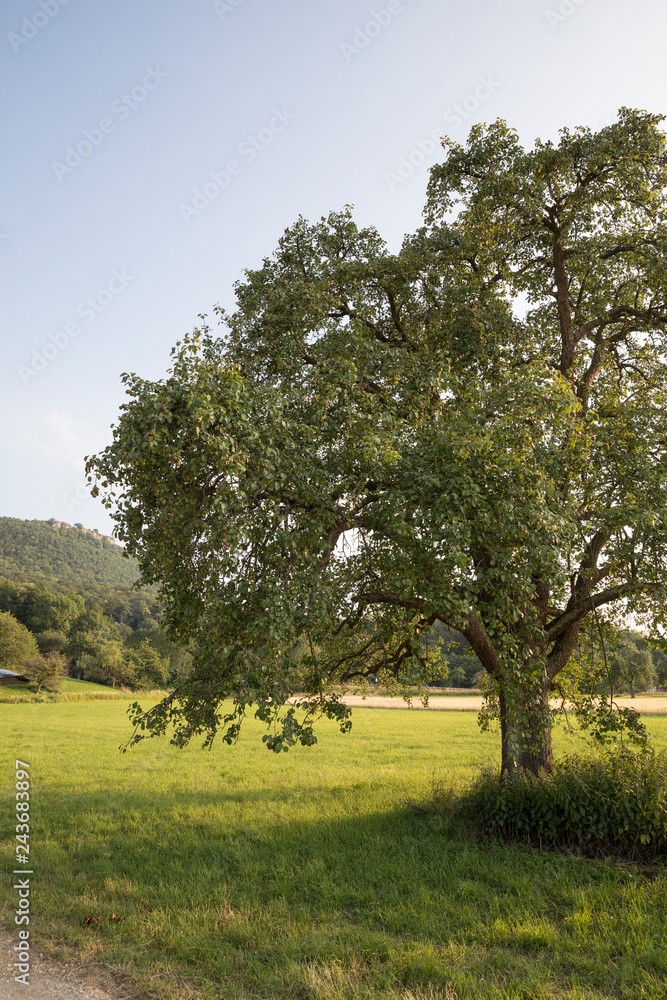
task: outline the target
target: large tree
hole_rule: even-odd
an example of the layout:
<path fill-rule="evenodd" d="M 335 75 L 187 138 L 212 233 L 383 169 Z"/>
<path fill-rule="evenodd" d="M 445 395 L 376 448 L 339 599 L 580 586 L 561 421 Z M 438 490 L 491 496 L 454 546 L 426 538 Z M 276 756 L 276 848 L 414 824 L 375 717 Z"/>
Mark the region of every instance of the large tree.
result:
<path fill-rule="evenodd" d="M 505 123 L 473 128 L 465 147 L 446 142 L 444 162 L 432 170 L 424 226 L 391 255 L 374 229 L 357 229 L 347 209 L 312 226 L 302 219 L 284 234 L 275 253 L 237 285 L 237 311 L 218 314 L 224 330 L 217 340 L 205 322 L 175 348 L 171 376 L 157 383 L 125 375 L 129 395 L 107 450 L 88 461 L 130 553 L 138 557 L 146 580 L 161 585 L 169 627 L 196 647 L 195 670 L 164 703 L 135 720 L 156 734 L 174 722 L 176 744 L 198 732 L 232 741 L 250 705 L 272 728 L 265 740 L 272 750 L 313 741 L 312 720 L 320 711 L 349 724 L 332 684 L 370 676 L 412 680 L 429 672 L 427 636 L 437 621 L 463 634 L 485 668 L 500 717 L 504 771 L 551 766 L 549 697 L 589 621 L 614 606 L 661 626 L 667 576 L 666 227 L 667 154 L 659 116 L 624 109 L 615 123 L 595 133 L 581 127 L 526 152 Z M 299 712 L 285 706 L 293 692 L 305 692 Z M 235 708 L 224 716 L 219 703 L 230 696 Z"/>

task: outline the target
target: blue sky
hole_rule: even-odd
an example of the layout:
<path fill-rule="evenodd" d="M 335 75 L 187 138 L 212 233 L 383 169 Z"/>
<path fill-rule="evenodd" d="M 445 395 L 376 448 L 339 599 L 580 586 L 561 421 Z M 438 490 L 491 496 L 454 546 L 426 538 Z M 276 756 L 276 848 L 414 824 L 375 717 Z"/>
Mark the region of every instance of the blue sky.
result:
<path fill-rule="evenodd" d="M 420 223 L 429 167 L 443 155 L 434 139 L 444 134 L 463 142 L 472 123 L 505 118 L 526 143 L 555 136 L 561 125 L 603 127 L 623 105 L 667 113 L 667 78 L 664 71 L 667 14 L 661 0 L 510 0 L 456 4 L 435 0 L 317 3 L 304 0 L 171 0 L 7 0 L 0 10 L 4 198 L 0 213 L 1 326 L 0 439 L 2 478 L 0 516 L 58 518 L 111 532 L 106 511 L 84 491 L 83 456 L 104 448 L 124 395 L 119 376 L 125 370 L 160 379 L 169 365 L 169 350 L 214 304 L 233 305 L 233 282 L 273 250 L 281 232 L 301 214 L 312 219 L 351 203 L 359 223 L 375 225 L 393 249 Z"/>

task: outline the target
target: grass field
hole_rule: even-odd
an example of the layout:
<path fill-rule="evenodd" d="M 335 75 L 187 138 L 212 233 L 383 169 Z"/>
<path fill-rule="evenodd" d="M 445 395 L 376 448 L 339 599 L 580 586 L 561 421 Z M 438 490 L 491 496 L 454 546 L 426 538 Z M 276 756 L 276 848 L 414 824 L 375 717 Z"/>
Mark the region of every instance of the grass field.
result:
<path fill-rule="evenodd" d="M 33 933 L 43 950 L 70 960 L 103 961 L 119 971 L 141 996 L 211 1000 L 343 1000 L 381 998 L 464 1000 L 536 1000 L 540 998 L 662 1000 L 667 994 L 667 877 L 664 872 L 473 840 L 432 811 L 415 806 L 428 800 L 434 783 L 463 785 L 479 767 L 498 762 L 497 736 L 479 733 L 474 713 L 354 709 L 352 733 L 344 737 L 329 723 L 320 729 L 320 744 L 276 757 L 265 750 L 252 721 L 238 746 L 202 753 L 197 746 L 179 752 L 163 741 L 148 741 L 122 757 L 115 749 L 129 734 L 124 702 L 0 705 L 4 786 L 10 792 L 15 754 L 32 765 Z M 667 717 L 648 718 L 657 746 L 667 747 Z M 0 893 L 8 929 L 15 904 L 7 878 Z M 3 824 L 9 853 L 11 813 L 5 805 Z M 561 734 L 557 751 L 568 746 Z"/>
<path fill-rule="evenodd" d="M 109 686 L 95 683 L 87 681 L 70 678 L 66 678 L 61 683 L 61 691 L 68 693 L 83 693 L 92 690 L 109 692 Z"/>
<path fill-rule="evenodd" d="M 50 692 L 45 689 L 38 694 L 27 685 L 0 685 L 0 703 L 5 702 L 21 703 L 94 700 L 105 699 L 127 702 L 129 696 L 127 690 L 123 691 L 112 687 L 82 680 L 68 678 L 61 681 L 59 693 Z M 145 697 L 145 693 L 140 694 L 133 694 L 131 698 Z M 156 696 L 161 696 L 167 692 L 156 691 Z"/>

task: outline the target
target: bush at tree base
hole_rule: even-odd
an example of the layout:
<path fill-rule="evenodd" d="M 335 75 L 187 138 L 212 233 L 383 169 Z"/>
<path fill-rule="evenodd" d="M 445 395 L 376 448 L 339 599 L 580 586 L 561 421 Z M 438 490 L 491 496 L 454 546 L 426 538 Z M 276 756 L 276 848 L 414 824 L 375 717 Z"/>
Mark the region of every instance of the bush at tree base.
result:
<path fill-rule="evenodd" d="M 508 840 L 524 842 L 535 846 L 577 850 L 587 854 L 616 856 L 636 860 L 667 856 L 667 754 L 624 752 L 613 756 L 591 757 L 572 756 L 555 764 L 552 773 L 543 772 L 536 776 L 529 773 L 518 774 L 511 780 L 501 780 L 487 772 L 456 802 L 455 810 L 480 833 Z"/>

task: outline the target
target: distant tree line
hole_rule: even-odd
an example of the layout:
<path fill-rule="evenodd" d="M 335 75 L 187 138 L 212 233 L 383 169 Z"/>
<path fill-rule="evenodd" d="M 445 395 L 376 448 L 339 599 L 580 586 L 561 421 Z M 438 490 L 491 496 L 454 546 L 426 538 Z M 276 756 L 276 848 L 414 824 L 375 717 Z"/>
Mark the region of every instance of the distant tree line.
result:
<path fill-rule="evenodd" d="M 0 582 L 0 666 L 28 673 L 39 686 L 57 687 L 58 679 L 65 675 L 117 687 L 133 689 L 163 688 L 189 672 L 191 664 L 190 652 L 170 641 L 161 625 L 161 615 L 154 595 L 121 588 L 104 587 L 104 596 L 56 591 L 45 583 L 21 583 L 5 580 Z"/>

